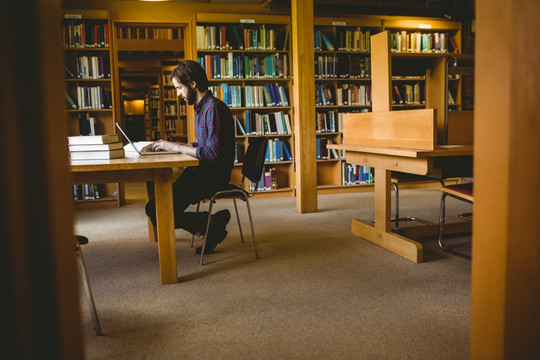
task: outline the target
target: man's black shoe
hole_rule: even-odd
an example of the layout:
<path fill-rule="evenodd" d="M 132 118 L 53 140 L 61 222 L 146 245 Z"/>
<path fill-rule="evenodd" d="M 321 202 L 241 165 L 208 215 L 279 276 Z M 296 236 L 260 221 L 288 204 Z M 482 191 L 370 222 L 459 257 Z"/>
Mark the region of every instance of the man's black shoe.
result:
<path fill-rule="evenodd" d="M 205 255 L 213 253 L 215 247 L 225 239 L 228 233 L 227 231 L 224 231 L 215 235 L 216 233 L 212 231 L 211 227 L 210 232 L 210 233 L 207 239 L 206 240 L 206 244 L 204 253 Z M 202 251 L 202 246 L 198 246 L 195 251 L 197 255 L 200 255 Z"/>
<path fill-rule="evenodd" d="M 231 216 L 229 210 L 225 209 L 219 211 L 212 215 L 210 225 L 210 230 L 214 228 L 218 233 L 224 231 L 225 231 L 227 225 L 230 220 Z M 206 226 L 206 222 L 203 229 L 202 227 L 194 232 L 190 230 L 195 236 L 199 237 L 205 235 Z"/>
<path fill-rule="evenodd" d="M 211 234 L 213 229 L 216 233 L 221 233 L 225 231 L 226 227 L 229 222 L 231 217 L 230 213 L 228 209 L 224 209 L 215 213 L 212 217 L 211 223 L 210 226 L 210 232 Z"/>

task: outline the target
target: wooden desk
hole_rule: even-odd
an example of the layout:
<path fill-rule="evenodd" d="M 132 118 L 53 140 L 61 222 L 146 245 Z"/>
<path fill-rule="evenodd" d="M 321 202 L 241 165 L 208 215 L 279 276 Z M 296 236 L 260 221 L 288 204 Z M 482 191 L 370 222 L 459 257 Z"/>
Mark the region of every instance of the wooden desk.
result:
<path fill-rule="evenodd" d="M 438 148 L 434 150 L 424 150 L 354 145 L 344 145 L 331 144 L 328 148 L 346 151 L 346 159 L 348 163 L 369 166 L 375 168 L 375 226 L 353 219 L 351 225 L 351 232 L 356 235 L 417 263 L 421 263 L 423 259 L 423 249 L 421 244 L 404 236 L 391 232 L 391 171 L 397 171 L 421 175 L 429 175 L 440 179 L 443 171 L 449 171 L 462 160 L 470 161 L 473 154 L 473 145 L 467 145 L 456 147 Z"/>
<path fill-rule="evenodd" d="M 132 156 L 119 159 L 96 161 L 72 161 L 70 168 L 72 175 L 72 182 L 75 184 L 94 183 L 154 181 L 156 205 L 156 233 L 157 237 L 161 279 L 162 284 L 170 284 L 178 282 L 176 255 L 174 220 L 172 193 L 173 169 L 191 166 L 198 166 L 199 160 L 184 154 L 169 154 L 171 155 Z M 154 231 L 153 226 L 149 226 L 149 238 L 154 239 Z"/>

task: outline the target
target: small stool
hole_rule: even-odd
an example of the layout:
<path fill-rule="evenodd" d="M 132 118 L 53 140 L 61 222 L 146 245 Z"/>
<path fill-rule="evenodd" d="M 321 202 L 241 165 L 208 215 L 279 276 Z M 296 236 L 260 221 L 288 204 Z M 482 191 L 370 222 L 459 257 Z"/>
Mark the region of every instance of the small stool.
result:
<path fill-rule="evenodd" d="M 445 222 L 445 201 L 447 196 L 450 196 L 456 199 L 463 201 L 472 205 L 474 201 L 473 194 L 473 182 L 470 183 L 453 185 L 443 186 L 441 188 L 442 193 L 440 205 L 439 228 L 438 241 L 439 247 L 445 251 L 464 258 L 470 260 L 471 258 L 469 255 L 463 254 L 450 249 L 443 244 L 442 241 L 443 226 Z M 457 216 L 466 220 L 472 221 L 472 213 L 465 214 L 461 213 Z"/>
<path fill-rule="evenodd" d="M 84 236 L 79 235 L 75 235 L 75 252 L 77 256 L 78 263 L 80 268 L 83 285 L 88 299 L 89 307 L 93 320 L 96 333 L 97 336 L 102 336 L 102 332 L 93 297 L 89 282 L 85 264 L 83 258 L 81 246 L 88 243 L 88 239 Z"/>

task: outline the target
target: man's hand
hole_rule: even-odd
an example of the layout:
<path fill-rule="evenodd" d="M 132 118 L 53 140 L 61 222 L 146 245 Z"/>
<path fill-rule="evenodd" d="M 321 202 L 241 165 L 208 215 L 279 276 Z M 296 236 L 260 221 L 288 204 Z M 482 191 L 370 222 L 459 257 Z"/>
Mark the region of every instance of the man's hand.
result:
<path fill-rule="evenodd" d="M 177 148 L 176 144 L 168 141 L 163 140 L 159 140 L 155 142 L 154 142 L 152 146 L 152 150 L 155 151 L 180 151 Z"/>
<path fill-rule="evenodd" d="M 196 148 L 189 144 L 174 142 L 165 141 L 161 139 L 153 143 L 152 147 L 153 151 L 174 151 L 186 154 L 196 158 Z"/>

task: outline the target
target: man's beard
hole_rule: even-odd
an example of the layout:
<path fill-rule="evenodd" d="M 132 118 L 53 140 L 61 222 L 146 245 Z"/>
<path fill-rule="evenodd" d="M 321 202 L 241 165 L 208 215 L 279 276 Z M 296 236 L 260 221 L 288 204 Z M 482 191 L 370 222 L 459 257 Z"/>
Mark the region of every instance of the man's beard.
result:
<path fill-rule="evenodd" d="M 191 105 L 195 104 L 196 100 L 196 96 L 197 94 L 195 90 L 189 87 L 188 86 L 187 97 L 184 99 L 187 101 L 188 105 Z"/>

